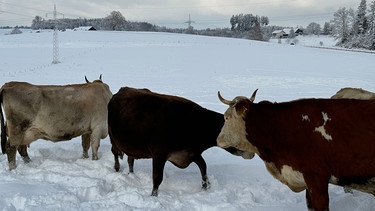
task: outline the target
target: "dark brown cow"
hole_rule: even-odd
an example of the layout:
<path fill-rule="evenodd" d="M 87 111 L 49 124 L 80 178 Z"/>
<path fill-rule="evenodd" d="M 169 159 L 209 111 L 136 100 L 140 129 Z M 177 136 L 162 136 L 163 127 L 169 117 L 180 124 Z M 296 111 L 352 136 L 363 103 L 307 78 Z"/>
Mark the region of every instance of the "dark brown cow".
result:
<path fill-rule="evenodd" d="M 27 153 L 26 146 L 38 139 L 50 140 L 54 142 L 68 140 L 78 136 L 82 136 L 83 157 L 88 157 L 88 151 L 91 142 L 92 150 L 92 159 L 97 160 L 100 139 L 106 137 L 108 133 L 107 118 L 107 106 L 112 94 L 107 84 L 103 83 L 100 79 L 93 82 L 88 82 L 86 78 L 86 84 L 80 84 L 61 86 L 46 85 L 42 86 L 33 85 L 25 82 L 10 82 L 3 85 L 0 91 L 0 97 L 4 110 L 6 118 L 6 124 L 5 126 L 3 114 L 1 111 L 2 139 L 2 151 L 7 153 L 10 170 L 16 168 L 16 153 L 17 149 L 26 162 L 31 161 Z M 6 139 L 8 135 L 8 142 Z"/>
<path fill-rule="evenodd" d="M 224 147 L 233 146 L 241 150 L 250 150 L 258 155 L 264 162 L 269 172 L 277 179 L 288 186 L 292 191 L 299 192 L 306 189 L 307 208 L 321 211 L 329 209 L 328 183 L 344 186 L 370 193 L 375 195 L 375 118 L 375 100 L 333 99 L 304 99 L 282 103 L 275 103 L 267 102 L 253 103 L 253 99 L 238 97 L 231 101 L 224 99 L 218 94 L 222 102 L 231 106 L 225 113 L 225 123 L 217 140 L 219 146 Z"/>
<path fill-rule="evenodd" d="M 128 155 L 129 172 L 133 172 L 134 159 L 147 158 L 152 158 L 152 166 L 153 183 L 152 196 L 157 196 L 158 192 L 158 188 L 162 181 L 163 177 L 163 170 L 167 160 L 171 162 L 176 166 L 180 168 L 186 168 L 191 162 L 195 162 L 198 166 L 200 170 L 202 178 L 202 186 L 205 190 L 209 185 L 209 182 L 206 171 L 206 163 L 201 155 L 203 151 L 211 147 L 216 146 L 216 138 L 224 124 L 223 115 L 216 112 L 205 109 L 189 100 L 179 97 L 154 93 L 146 89 L 137 89 L 126 87 L 120 89 L 118 93 L 114 94 L 108 105 L 108 116 L 109 134 L 112 145 L 112 150 L 115 160 L 115 168 L 118 172 L 120 167 L 118 156 L 122 157 L 123 153 Z M 227 150 L 234 154 L 238 152 Z M 242 156 L 247 158 L 246 153 Z"/>

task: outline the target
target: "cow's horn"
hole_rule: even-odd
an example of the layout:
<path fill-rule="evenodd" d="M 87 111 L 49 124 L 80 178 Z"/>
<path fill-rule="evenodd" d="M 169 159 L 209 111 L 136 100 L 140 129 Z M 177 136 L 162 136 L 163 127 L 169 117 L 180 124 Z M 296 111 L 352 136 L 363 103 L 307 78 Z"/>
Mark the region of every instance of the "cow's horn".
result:
<path fill-rule="evenodd" d="M 251 97 L 250 96 L 250 100 L 252 103 L 255 99 L 256 94 L 258 90 L 257 88 L 253 93 Z"/>
<path fill-rule="evenodd" d="M 100 74 L 99 80 L 102 81 L 102 74 Z"/>
<path fill-rule="evenodd" d="M 218 97 L 221 102 L 227 105 L 230 105 L 232 102 L 223 98 L 220 93 L 220 91 L 218 91 Z"/>
<path fill-rule="evenodd" d="M 90 83 L 87 78 L 85 75 L 85 79 L 86 83 Z"/>

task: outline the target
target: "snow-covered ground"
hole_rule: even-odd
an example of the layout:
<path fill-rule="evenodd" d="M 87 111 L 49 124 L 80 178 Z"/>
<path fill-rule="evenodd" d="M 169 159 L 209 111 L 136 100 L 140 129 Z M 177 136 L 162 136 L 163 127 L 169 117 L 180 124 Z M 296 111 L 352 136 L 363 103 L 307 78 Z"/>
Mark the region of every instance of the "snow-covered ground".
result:
<path fill-rule="evenodd" d="M 225 98 L 232 98 L 239 95 L 249 96 L 257 87 L 259 89 L 256 101 L 267 100 L 280 102 L 309 97 L 322 97 L 327 98 L 343 87 L 359 87 L 375 92 L 375 54 L 371 54 L 304 47 L 320 45 L 321 40 L 325 46 L 334 46 L 333 38 L 306 37 L 295 45 L 279 44 L 272 39 L 269 43 L 237 39 L 162 33 L 87 31 L 68 31 L 59 33 L 59 64 L 52 64 L 52 31 L 28 32 L 17 35 L 4 35 L 0 32 L 0 84 L 10 81 L 25 81 L 36 84 L 64 84 L 83 83 L 86 75 L 90 81 L 96 79 L 103 73 L 103 81 L 109 85 L 114 94 L 123 86 L 142 88 L 146 87 L 156 92 L 181 96 L 192 100 L 209 109 L 224 113 L 227 107 L 218 100 L 216 94 L 219 89 Z M 119 173 L 113 169 L 114 162 L 108 137 L 100 142 L 99 160 L 81 159 L 81 148 L 80 137 L 66 142 L 55 143 L 39 140 L 30 145 L 29 152 L 32 162 L 25 164 L 17 154 L 17 169 L 9 172 L 6 155 L 0 155 L 0 210 L 182 210 L 245 210 L 268 211 L 282 210 L 295 211 L 306 210 L 305 192 L 295 193 L 275 179 L 267 172 L 262 161 L 257 157 L 251 160 L 246 160 L 232 155 L 217 147 L 206 150 L 203 155 L 208 165 L 208 174 L 212 187 L 206 191 L 201 190 L 201 181 L 198 167 L 194 163 L 186 169 L 179 169 L 168 162 L 164 172 L 164 179 L 159 189 L 159 197 L 150 197 L 152 185 L 151 172 L 151 159 L 137 160 L 135 164 L 135 174 L 129 174 L 126 160 L 121 162 L 121 169 Z M 356 191 L 352 194 L 345 193 L 341 187 L 330 186 L 329 190 L 331 210 L 337 211 L 348 210 L 369 211 L 375 209 L 375 200 L 373 196 Z"/>

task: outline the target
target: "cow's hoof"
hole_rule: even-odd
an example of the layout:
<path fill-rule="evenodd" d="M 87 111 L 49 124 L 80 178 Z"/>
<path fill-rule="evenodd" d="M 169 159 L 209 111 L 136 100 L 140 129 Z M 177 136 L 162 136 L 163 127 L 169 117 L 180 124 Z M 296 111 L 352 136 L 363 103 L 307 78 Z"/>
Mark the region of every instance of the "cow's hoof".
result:
<path fill-rule="evenodd" d="M 155 190 L 156 189 L 152 190 L 151 196 L 157 197 L 158 195 L 158 190 L 157 189 Z"/>
<path fill-rule="evenodd" d="M 211 186 L 210 187 L 210 182 L 208 181 L 203 181 L 202 184 L 202 189 L 205 190 L 209 189 Z"/>
<path fill-rule="evenodd" d="M 83 159 L 85 159 L 89 158 L 89 155 L 87 153 L 83 153 L 82 156 Z"/>
<path fill-rule="evenodd" d="M 94 156 L 93 155 L 92 160 L 98 160 L 98 156 Z"/>
<path fill-rule="evenodd" d="M 30 157 L 26 156 L 22 157 L 22 158 L 25 163 L 30 163 L 31 161 Z"/>
<path fill-rule="evenodd" d="M 9 162 L 9 169 L 10 171 L 14 169 L 16 169 L 17 166 L 15 162 Z"/>

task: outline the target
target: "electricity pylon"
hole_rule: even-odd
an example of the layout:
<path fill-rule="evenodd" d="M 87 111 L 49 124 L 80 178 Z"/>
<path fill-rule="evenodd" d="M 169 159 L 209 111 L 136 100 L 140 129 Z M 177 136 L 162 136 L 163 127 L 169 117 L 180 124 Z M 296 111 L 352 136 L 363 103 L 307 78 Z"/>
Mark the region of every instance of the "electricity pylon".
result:
<path fill-rule="evenodd" d="M 188 28 L 189 30 L 193 28 L 192 27 L 191 24 L 196 22 L 194 21 L 192 21 L 189 13 L 189 20 L 184 23 L 188 23 Z"/>
<path fill-rule="evenodd" d="M 53 59 L 52 63 L 55 64 L 60 63 L 59 58 L 59 51 L 58 34 L 58 25 L 57 16 L 58 14 L 63 16 L 64 19 L 64 14 L 57 12 L 56 7 L 56 5 L 54 5 L 53 17 L 55 23 L 53 35 Z M 48 12 L 46 15 L 47 16 Z"/>

